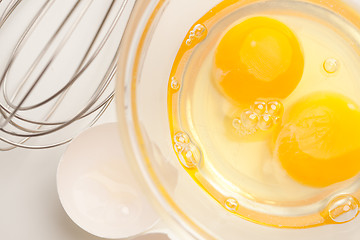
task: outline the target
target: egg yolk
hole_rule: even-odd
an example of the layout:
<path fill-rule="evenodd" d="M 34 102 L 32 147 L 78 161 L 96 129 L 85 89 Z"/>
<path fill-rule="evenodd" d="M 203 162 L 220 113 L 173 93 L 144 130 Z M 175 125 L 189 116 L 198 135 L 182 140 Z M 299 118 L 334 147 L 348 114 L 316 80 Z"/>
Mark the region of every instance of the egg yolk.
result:
<path fill-rule="evenodd" d="M 268 97 L 277 98 L 285 98 L 296 88 L 303 74 L 304 62 L 304 58 L 297 38 L 287 26 L 277 20 L 266 17 L 253 17 L 233 27 L 224 35 L 216 49 L 214 60 L 214 77 L 217 85 L 225 95 L 239 104 L 248 103 L 258 98 L 264 98 Z"/>
<path fill-rule="evenodd" d="M 282 166 L 292 178 L 301 183 L 313 187 L 325 187 L 335 183 L 349 179 L 359 173 L 360 169 L 360 143 L 359 139 L 360 133 L 360 110 L 357 105 L 349 99 L 339 94 L 322 92 L 310 95 L 296 103 L 283 118 L 283 125 L 277 137 L 275 145 L 275 155 L 279 160 Z"/>

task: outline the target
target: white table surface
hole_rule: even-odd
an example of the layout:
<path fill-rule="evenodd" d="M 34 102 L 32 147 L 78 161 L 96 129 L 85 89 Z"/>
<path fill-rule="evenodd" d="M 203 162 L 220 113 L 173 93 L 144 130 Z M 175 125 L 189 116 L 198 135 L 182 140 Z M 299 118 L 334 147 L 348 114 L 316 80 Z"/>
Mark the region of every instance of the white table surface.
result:
<path fill-rule="evenodd" d="M 44 150 L 35 150 L 15 149 L 8 152 L 0 152 L 0 214 L 0 239 L 9 240 L 35 239 L 38 240 L 90 240 L 101 239 L 87 233 L 77 226 L 66 214 L 60 203 L 57 192 L 56 183 L 56 173 L 58 163 L 67 146 L 60 146 L 60 147 Z M 112 105 L 99 121 L 97 124 L 116 121 L 114 103 Z"/>

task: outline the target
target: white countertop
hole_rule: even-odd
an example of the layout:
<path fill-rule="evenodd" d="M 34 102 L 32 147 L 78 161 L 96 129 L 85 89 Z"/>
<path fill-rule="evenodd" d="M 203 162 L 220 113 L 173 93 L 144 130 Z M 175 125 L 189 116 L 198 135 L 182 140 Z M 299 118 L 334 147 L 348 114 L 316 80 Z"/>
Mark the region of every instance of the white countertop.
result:
<path fill-rule="evenodd" d="M 33 240 L 90 240 L 101 239 L 85 232 L 74 223 L 67 215 L 62 207 L 58 197 L 56 183 L 56 173 L 58 163 L 67 146 L 60 146 L 60 147 L 44 150 L 37 150 L 15 149 L 8 152 L 0 152 L 0 210 L 1 214 L 0 219 L 0 233 L 1 239 L 8 240 L 20 240 L 24 239 Z M 97 124 L 116 121 L 114 103 L 112 105 L 98 122 Z"/>

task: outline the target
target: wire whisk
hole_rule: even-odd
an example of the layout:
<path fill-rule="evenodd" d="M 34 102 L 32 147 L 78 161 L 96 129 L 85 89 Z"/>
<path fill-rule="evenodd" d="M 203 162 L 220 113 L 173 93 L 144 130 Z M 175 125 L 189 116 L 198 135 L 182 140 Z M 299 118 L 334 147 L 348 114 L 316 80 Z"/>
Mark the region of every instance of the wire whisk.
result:
<path fill-rule="evenodd" d="M 74 1 L 48 0 L 44 1 L 0 0 L 0 52 L 1 56 L 0 69 L 0 150 L 9 150 L 17 147 L 33 149 L 41 149 L 55 147 L 69 142 L 73 137 L 85 128 L 95 123 L 109 106 L 114 97 L 113 80 L 116 72 L 117 50 L 120 44 L 122 33 L 125 26 L 134 1 L 126 0 L 78 0 Z"/>

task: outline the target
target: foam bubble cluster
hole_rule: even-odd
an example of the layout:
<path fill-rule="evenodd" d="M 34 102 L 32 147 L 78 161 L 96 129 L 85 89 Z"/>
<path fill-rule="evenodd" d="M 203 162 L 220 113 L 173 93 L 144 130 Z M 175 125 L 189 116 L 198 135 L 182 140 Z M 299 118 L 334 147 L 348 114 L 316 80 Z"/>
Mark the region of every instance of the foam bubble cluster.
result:
<path fill-rule="evenodd" d="M 239 131 L 240 135 L 251 135 L 259 130 L 266 131 L 270 129 L 275 125 L 277 125 L 280 121 L 281 116 L 283 112 L 283 107 L 282 103 L 278 100 L 256 100 L 250 107 L 250 109 L 246 109 L 241 112 L 240 118 L 235 118 L 232 123 L 234 128 Z"/>
<path fill-rule="evenodd" d="M 175 134 L 174 139 L 174 146 L 175 150 L 178 154 L 180 160 L 183 165 L 188 168 L 196 168 L 200 161 L 200 155 L 201 157 L 200 151 L 197 147 L 196 145 L 191 142 L 189 137 L 186 133 L 182 132 L 179 132 Z"/>
<path fill-rule="evenodd" d="M 186 45 L 190 46 L 193 42 L 195 40 L 200 39 L 205 33 L 206 35 L 206 28 L 205 26 L 201 24 L 196 24 L 193 29 L 190 31 L 188 39 L 186 41 Z"/>

